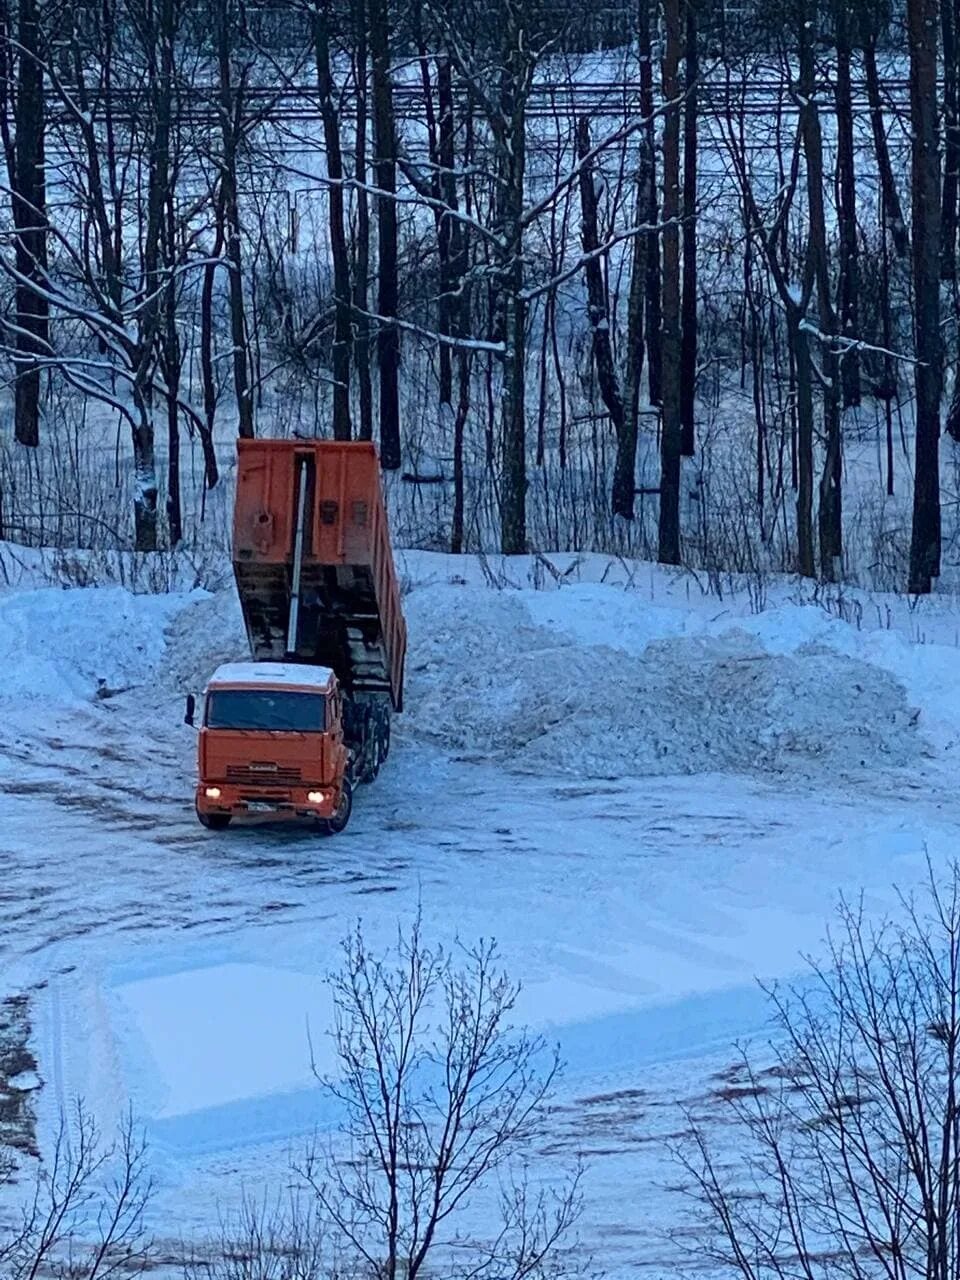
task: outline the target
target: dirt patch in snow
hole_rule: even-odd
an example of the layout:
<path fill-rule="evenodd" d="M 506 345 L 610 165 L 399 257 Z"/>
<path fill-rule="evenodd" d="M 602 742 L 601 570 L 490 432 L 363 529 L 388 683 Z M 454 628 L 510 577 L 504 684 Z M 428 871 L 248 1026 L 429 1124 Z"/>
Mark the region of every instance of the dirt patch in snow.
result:
<path fill-rule="evenodd" d="M 28 1046 L 30 1031 L 27 998 L 22 995 L 0 1000 L 0 1181 L 12 1171 L 13 1153 L 36 1156 L 36 1120 L 33 1103 L 34 1094 L 40 1083 L 36 1073 L 37 1064 Z"/>
<path fill-rule="evenodd" d="M 404 728 L 455 753 L 493 758 L 522 771 L 556 770 L 590 776 L 689 774 L 703 772 L 840 774 L 909 765 L 925 749 L 904 691 L 891 675 L 865 662 L 810 644 L 789 655 L 767 653 L 757 639 L 735 629 L 718 636 L 675 637 L 650 643 L 639 656 L 601 645 L 584 645 L 570 636 L 534 625 L 521 597 L 464 588 L 460 593 L 430 588 L 409 596 L 410 655 Z"/>

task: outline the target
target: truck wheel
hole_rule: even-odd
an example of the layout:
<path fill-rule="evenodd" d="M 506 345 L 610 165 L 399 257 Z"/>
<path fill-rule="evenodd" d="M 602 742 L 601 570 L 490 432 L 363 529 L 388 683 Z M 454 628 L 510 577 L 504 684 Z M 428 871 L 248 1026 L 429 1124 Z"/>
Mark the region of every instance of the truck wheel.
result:
<path fill-rule="evenodd" d="M 197 816 L 200 823 L 206 829 L 217 831 L 226 829 L 229 825 L 231 821 L 231 814 L 215 813 L 206 814 L 197 810 Z"/>
<path fill-rule="evenodd" d="M 342 782 L 340 802 L 337 812 L 330 818 L 321 823 L 321 828 L 326 835 L 334 835 L 342 833 L 348 825 L 352 811 L 352 785 L 346 777 Z"/>
<path fill-rule="evenodd" d="M 382 724 L 382 731 L 380 739 L 380 764 L 385 763 L 389 755 L 391 734 L 391 722 L 389 712 L 384 718 Z"/>
<path fill-rule="evenodd" d="M 382 760 L 382 748 L 380 738 L 374 734 L 368 745 L 369 756 L 368 761 L 360 780 L 364 784 L 372 783 L 378 775 Z"/>

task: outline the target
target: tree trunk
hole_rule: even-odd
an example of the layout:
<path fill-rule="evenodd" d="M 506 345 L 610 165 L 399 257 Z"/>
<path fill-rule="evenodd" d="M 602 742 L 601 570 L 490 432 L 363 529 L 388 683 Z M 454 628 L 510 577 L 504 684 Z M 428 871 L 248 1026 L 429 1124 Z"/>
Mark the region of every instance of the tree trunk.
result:
<path fill-rule="evenodd" d="M 164 346 L 165 375 L 168 389 L 167 400 L 168 451 L 167 470 L 167 521 L 170 547 L 175 547 L 181 540 L 183 535 L 180 467 L 180 447 L 179 414 L 177 396 L 179 389 L 181 365 L 181 353 L 177 334 L 174 291 L 171 287 L 166 307 L 166 328 Z"/>
<path fill-rule="evenodd" d="M 905 257 L 909 250 L 909 238 L 890 159 L 886 135 L 885 118 L 876 59 L 876 38 L 871 34 L 864 43 L 863 57 L 870 118 L 882 195 L 888 226 L 898 257 Z"/>
<path fill-rule="evenodd" d="M 134 393 L 137 420 L 132 429 L 135 489 L 134 498 L 135 550 L 143 552 L 156 551 L 158 518 L 157 509 L 158 494 L 152 414 L 152 407 L 142 389 L 135 386 Z"/>
<path fill-rule="evenodd" d="M 253 405 L 248 357 L 240 222 L 237 187 L 238 133 L 238 99 L 243 90 L 233 84 L 231 30 L 232 7 L 225 3 L 214 7 L 219 73 L 219 100 L 222 152 L 220 159 L 220 205 L 227 263 L 229 272 L 229 297 L 234 385 L 238 418 L 238 435 L 245 438 L 254 437 Z"/>
<path fill-rule="evenodd" d="M 453 301 L 450 286 L 450 221 L 445 215 L 442 207 L 444 194 L 444 163 L 441 158 L 441 151 L 451 151 L 455 145 L 450 57 L 443 56 L 435 59 L 436 87 L 431 72 L 431 58 L 423 27 L 422 5 L 417 0 L 412 6 L 412 21 L 414 41 L 417 50 L 424 107 L 424 123 L 430 169 L 430 179 L 424 184 L 431 202 L 436 230 L 439 286 L 437 300 L 437 332 L 444 337 L 450 337 Z M 449 343 L 440 340 L 437 353 L 439 394 L 438 399 L 441 407 L 451 407 L 453 396 L 453 372 L 452 349 Z M 445 136 L 441 142 L 441 130 Z"/>
<path fill-rule="evenodd" d="M 39 426 L 41 373 L 33 357 L 46 353 L 49 335 L 48 306 L 42 294 L 47 268 L 46 202 L 44 160 L 44 95 L 40 22 L 37 0 L 19 0 L 16 109 L 15 172 L 11 173 L 13 218 L 16 230 L 15 251 L 16 270 L 22 278 L 15 287 L 15 305 L 18 329 L 14 340 L 15 354 L 14 431 L 17 442 L 32 447 L 39 445 Z"/>
<path fill-rule="evenodd" d="M 175 302 L 169 207 L 173 197 L 171 176 L 170 145 L 172 106 L 172 81 L 175 33 L 172 0 L 160 0 L 143 25 L 152 132 L 148 135 L 146 221 L 143 243 L 143 279 L 146 298 L 138 316 L 133 395 L 138 420 L 132 430 L 135 468 L 135 522 L 137 550 L 150 551 L 156 549 L 158 488 L 154 451 L 154 393 L 151 374 L 152 361 L 158 357 L 167 379 L 168 431 L 172 401 L 173 420 L 176 425 L 176 388 L 178 356 L 167 365 L 170 354 L 167 345 L 172 320 L 169 313 Z M 110 191 L 118 189 L 109 152 L 107 160 Z M 179 441 L 171 441 L 173 466 L 178 467 Z M 178 472 L 173 475 L 175 496 L 179 507 Z M 117 255 L 115 270 L 119 280 L 122 259 Z"/>
<path fill-rule="evenodd" d="M 638 438 L 639 391 L 644 359 L 644 312 L 649 234 L 633 236 L 633 251 L 628 299 L 624 404 L 624 426 L 622 435 L 618 437 L 612 493 L 612 507 L 614 514 L 628 520 L 635 518 L 636 458 Z M 636 222 L 642 225 L 649 203 L 649 194 L 646 185 L 651 175 L 642 158 L 646 150 L 642 148 L 636 183 Z"/>
<path fill-rule="evenodd" d="M 819 487 L 818 526 L 821 574 L 824 581 L 835 582 L 839 575 L 842 552 L 842 464 L 839 390 L 836 386 L 837 361 L 832 358 L 828 367 L 835 381 L 826 388 L 824 395 L 825 454 Z"/>
<path fill-rule="evenodd" d="M 808 335 L 801 326 L 802 312 L 798 309 L 790 309 L 787 317 L 789 337 L 796 370 L 797 476 L 797 512 L 798 572 L 805 577 L 814 578 L 816 574 L 813 528 L 813 452 L 814 420 L 809 343 Z"/>
<path fill-rule="evenodd" d="M 939 290 L 940 266 L 940 182 L 937 129 L 937 0 L 908 0 L 907 11 L 910 58 L 910 89 L 912 142 L 912 255 L 915 327 L 916 447 L 909 589 L 912 593 L 928 593 L 940 571 L 941 527 L 939 464 L 941 361 Z"/>
<path fill-rule="evenodd" d="M 179 11 L 177 0 L 158 0 L 156 11 L 159 63 L 153 99 L 154 103 L 155 133 L 151 170 L 156 170 L 156 179 L 163 207 L 162 248 L 166 280 L 162 296 L 162 323 L 158 326 L 166 393 L 168 447 L 166 508 L 169 545 L 174 548 L 181 540 L 183 533 L 180 463 L 179 397 L 182 363 L 182 351 L 177 328 L 177 308 L 176 177 L 171 150 L 171 126 L 173 114 L 174 52 L 179 26 Z"/>
<path fill-rule="evenodd" d="M 953 281 L 956 277 L 958 210 L 958 194 L 960 190 L 960 69 L 958 65 L 957 30 L 959 3 L 955 0 L 940 0 L 942 38 L 943 90 L 944 166 L 942 193 L 941 238 L 941 279 Z"/>
<path fill-rule="evenodd" d="M 399 297 L 397 208 L 394 196 L 396 191 L 397 145 L 390 62 L 390 21 L 389 0 L 371 0 L 368 5 L 373 79 L 374 136 L 376 156 L 375 171 L 377 189 L 378 297 L 377 309 L 380 319 L 377 334 L 381 464 L 384 469 L 398 469 L 401 464 L 401 445 L 399 391 L 399 334 L 396 325 Z"/>
<path fill-rule="evenodd" d="M 641 134 L 641 165 L 649 172 L 649 181 L 643 183 L 648 195 L 648 205 L 643 212 L 645 223 L 653 228 L 658 222 L 657 180 L 656 171 L 656 123 L 654 119 L 653 67 L 650 0 L 637 0 L 637 28 L 640 88 L 640 111 L 647 122 Z M 647 237 L 646 256 L 646 335 L 649 402 L 653 405 L 660 405 L 662 376 L 660 250 L 659 236 L 652 230 Z"/>
<path fill-rule="evenodd" d="M 351 347 L 352 338 L 350 271 L 344 217 L 343 165 L 340 138 L 340 125 L 331 70 L 329 22 L 330 0 L 320 0 L 314 12 L 314 37 L 318 87 L 323 128 L 328 185 L 328 200 L 331 254 L 333 264 L 335 321 L 332 354 L 333 394 L 333 435 L 335 440 L 349 441 L 352 436 L 350 405 Z"/>
<path fill-rule="evenodd" d="M 616 434 L 619 456 L 626 427 L 625 406 L 615 367 L 610 326 L 609 306 L 602 259 L 596 255 L 599 244 L 598 213 L 594 166 L 588 159 L 591 148 L 589 118 L 583 116 L 579 119 L 577 133 L 577 151 L 580 164 L 579 184 L 581 203 L 582 246 L 586 260 L 585 273 L 587 287 L 588 315 L 591 330 L 593 355 L 600 393 Z M 627 493 L 617 493 L 617 481 L 624 481 L 615 474 L 612 507 L 614 514 L 624 514 L 624 507 L 628 518 L 632 518 L 634 482 L 631 474 Z"/>
<path fill-rule="evenodd" d="M 683 456 L 692 457 L 695 452 L 695 407 L 698 349 L 697 249 L 698 149 L 698 91 L 699 61 L 698 57 L 697 0 L 685 0 L 685 37 L 683 183 L 682 207 L 683 211 L 682 306 L 681 335 L 681 452 Z"/>
<path fill-rule="evenodd" d="M 455 125 L 451 59 L 445 56 L 437 60 L 438 130 L 438 193 L 448 208 L 456 209 L 456 182 L 453 173 L 455 162 Z M 440 295 L 439 304 L 439 330 L 442 335 L 452 333 L 452 317 L 457 303 L 453 295 L 456 284 L 453 260 L 455 253 L 453 238 L 455 220 L 441 213 L 438 228 L 438 248 Z M 440 404 L 450 404 L 452 400 L 452 350 L 447 344 L 441 344 L 440 358 Z"/>
<path fill-rule="evenodd" d="M 658 558 L 661 563 L 679 564 L 681 559 L 680 529 L 681 431 L 680 232 L 677 224 L 680 212 L 680 140 L 679 67 L 682 44 L 680 0 L 664 0 L 665 41 L 662 65 L 662 81 L 665 110 L 663 138 L 663 194 L 662 353 L 663 357 L 661 463 L 658 545 Z"/>
<path fill-rule="evenodd" d="M 215 487 L 219 479 L 219 470 L 213 440 L 217 400 L 214 369 L 213 332 L 213 292 L 217 267 L 215 262 L 208 262 L 205 266 L 201 292 L 200 341 L 200 357 L 204 407 L 204 423 L 198 428 L 204 460 L 205 483 L 208 490 Z M 217 258 L 222 251 L 222 235 L 218 233 L 212 257 Z M 222 228 L 222 222 L 218 222 L 218 227 Z"/>
<path fill-rule="evenodd" d="M 508 0 L 502 47 L 496 138 L 498 191 L 496 225 L 500 238 L 499 303 L 503 319 L 503 384 L 501 414 L 501 551 L 508 556 L 527 552 L 526 517 L 526 478 L 525 355 L 526 305 L 523 298 L 523 225 L 527 78 L 522 17 L 514 0 Z"/>
<path fill-rule="evenodd" d="M 470 378 L 472 362 L 469 351 L 462 349 L 458 353 L 458 400 L 454 424 L 453 457 L 454 497 L 451 526 L 451 550 L 453 554 L 461 554 L 464 548 L 464 521 L 465 493 L 463 457 L 465 428 L 470 406 Z"/>
<path fill-rule="evenodd" d="M 837 71 L 835 95 L 837 126 L 837 201 L 839 233 L 839 332 L 847 340 L 859 338 L 859 272 L 853 108 L 851 82 L 851 47 L 846 0 L 839 0 L 836 9 L 837 43 Z M 860 404 L 860 359 L 856 350 L 850 350 L 842 358 L 843 406 L 849 408 Z"/>
<path fill-rule="evenodd" d="M 354 267 L 354 302 L 356 309 L 354 350 L 357 373 L 359 412 L 359 439 L 369 441 L 373 439 L 373 393 L 370 364 L 370 324 L 365 313 L 369 311 L 370 225 L 369 202 L 367 190 L 367 87 L 368 61 L 366 0 L 355 0 L 355 75 L 357 90 L 356 150 L 355 167 L 357 182 L 357 222 Z"/>
<path fill-rule="evenodd" d="M 451 550 L 457 555 L 464 550 L 465 496 L 464 454 L 465 433 L 470 407 L 470 393 L 473 358 L 467 347 L 461 347 L 457 352 L 458 398 L 454 423 L 453 462 L 454 494 L 451 535 Z M 465 339 L 470 329 L 471 291 L 466 278 L 469 252 L 466 232 L 460 220 L 454 218 L 451 229 L 451 281 L 457 281 L 459 292 L 452 309 L 452 328 L 455 335 Z M 453 103 L 452 94 L 448 105 L 445 94 L 441 98 L 441 161 L 444 166 L 443 185 L 445 205 L 452 210 L 458 207 L 457 189 L 454 168 Z M 468 109 L 462 154 L 463 167 L 469 171 L 472 160 L 472 121 Z M 470 189 L 468 184 L 465 191 L 465 202 L 469 213 Z"/>
<path fill-rule="evenodd" d="M 883 392 L 886 444 L 886 495 L 893 497 L 895 490 L 894 465 L 893 401 L 897 391 L 898 381 L 893 359 L 888 353 L 883 356 Z M 890 298 L 890 249 L 883 204 L 881 200 L 879 208 L 881 247 L 881 269 L 880 296 L 882 344 L 886 352 L 892 351 L 892 322 Z"/>
<path fill-rule="evenodd" d="M 824 170 L 821 123 L 816 97 L 816 74 L 814 44 L 819 34 L 819 0 L 811 0 L 802 9 L 798 33 L 800 118 L 806 167 L 809 228 L 808 235 L 808 269 L 812 270 L 816 286 L 826 385 L 824 392 L 824 423 L 827 445 L 820 487 L 821 503 L 818 513 L 821 572 L 825 580 L 833 581 L 842 542 L 842 532 L 838 522 L 841 505 L 840 493 L 833 490 L 840 473 L 839 362 L 835 351 L 836 315 L 831 294 L 824 196 Z"/>

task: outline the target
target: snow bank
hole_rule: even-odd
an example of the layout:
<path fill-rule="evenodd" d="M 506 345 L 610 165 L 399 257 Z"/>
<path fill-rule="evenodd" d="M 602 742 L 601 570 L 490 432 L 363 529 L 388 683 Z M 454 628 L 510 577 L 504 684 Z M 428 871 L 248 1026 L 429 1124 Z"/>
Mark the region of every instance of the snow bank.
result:
<path fill-rule="evenodd" d="M 0 594 L 0 667 L 3 671 L 0 697 L 11 699 L 36 698 L 58 701 L 89 700 L 101 686 L 114 690 L 142 684 L 151 678 L 163 656 L 167 623 L 185 606 L 185 595 L 135 596 L 121 587 L 60 590 L 49 588 Z"/>
<path fill-rule="evenodd" d="M 523 771 L 557 770 L 589 776 L 688 774 L 700 772 L 843 772 L 906 765 L 920 756 L 924 746 L 904 689 L 889 672 L 813 640 L 834 625 L 815 609 L 798 610 L 803 620 L 775 611 L 753 632 L 676 610 L 650 608 L 622 592 L 601 587 L 573 588 L 547 594 L 433 587 L 414 592 L 409 599 L 410 648 L 406 726 L 448 751 L 492 757 Z"/>
<path fill-rule="evenodd" d="M 405 599 L 410 633 L 406 710 L 397 729 L 453 753 L 496 760 L 513 769 L 604 776 L 713 772 L 840 771 L 907 765 L 921 755 L 929 732 L 940 749 L 960 736 L 960 703 L 949 716 L 938 689 L 955 655 L 885 632 L 863 633 L 813 606 L 782 603 L 754 617 L 707 599 L 661 602 L 649 593 L 590 581 L 545 590 L 493 588 L 456 582 L 439 560 L 421 564 L 411 556 L 406 579 L 421 583 Z M 242 618 L 235 592 L 135 596 L 122 588 L 45 589 L 0 594 L 0 654 L 8 675 L 0 696 L 88 701 L 102 683 L 113 690 L 154 682 L 178 693 L 199 691 L 219 663 L 247 657 Z M 917 703 L 925 708 L 920 727 L 912 707 Z"/>
<path fill-rule="evenodd" d="M 163 679 L 179 693 L 198 692 L 204 688 L 213 671 L 219 666 L 230 661 L 249 659 L 249 653 L 240 606 L 234 589 L 230 589 L 208 596 L 195 596 L 188 605 L 170 618 L 167 634 L 167 651 L 161 673 Z"/>

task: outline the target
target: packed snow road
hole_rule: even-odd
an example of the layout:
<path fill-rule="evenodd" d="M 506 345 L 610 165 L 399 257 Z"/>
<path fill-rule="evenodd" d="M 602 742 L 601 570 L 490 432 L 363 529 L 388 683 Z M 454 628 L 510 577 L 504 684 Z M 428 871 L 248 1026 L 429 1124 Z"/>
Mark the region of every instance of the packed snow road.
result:
<path fill-rule="evenodd" d="M 189 1234 L 210 1225 L 244 1179 L 281 1180 L 289 1153 L 323 1114 L 310 1082 L 303 1016 L 344 932 L 358 917 L 371 938 L 387 938 L 419 908 L 433 938 L 497 936 L 509 971 L 525 985 L 520 1014 L 558 1039 L 568 1068 L 542 1157 L 545 1168 L 587 1154 L 585 1245 L 604 1240 L 604 1269 L 665 1262 L 654 1242 L 670 1213 L 652 1186 L 672 1181 L 658 1137 L 680 1124 L 679 1104 L 710 1097 L 710 1076 L 729 1066 L 731 1042 L 760 1028 L 764 1014 L 753 979 L 794 973 L 801 950 L 817 949 L 836 892 L 865 890 L 871 911 L 957 849 L 960 807 L 948 782 L 960 729 L 960 699 L 952 691 L 957 617 L 943 604 L 924 619 L 923 645 L 907 612 L 869 631 L 784 595 L 759 615 L 744 601 L 690 600 L 687 584 L 652 575 L 642 590 L 586 583 L 543 592 L 502 590 L 455 581 L 449 561 L 423 556 L 406 564 L 411 642 L 408 703 L 389 762 L 375 786 L 360 790 L 349 831 L 330 841 L 308 828 L 252 827 L 203 832 L 191 812 L 194 736 L 182 723 L 182 700 L 220 660 L 244 652 L 231 594 L 136 598 L 120 591 L 24 589 L 0 595 L 0 644 L 7 674 L 0 725 L 0 996 L 28 996 L 41 1147 L 59 1109 L 81 1094 L 106 1124 L 130 1101 L 147 1126 L 161 1181 L 156 1213 Z M 266 1059 L 250 1051 L 251 1041 L 275 1046 Z"/>

